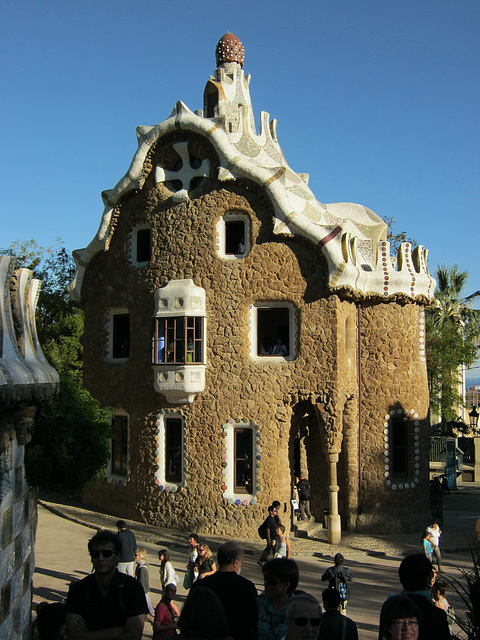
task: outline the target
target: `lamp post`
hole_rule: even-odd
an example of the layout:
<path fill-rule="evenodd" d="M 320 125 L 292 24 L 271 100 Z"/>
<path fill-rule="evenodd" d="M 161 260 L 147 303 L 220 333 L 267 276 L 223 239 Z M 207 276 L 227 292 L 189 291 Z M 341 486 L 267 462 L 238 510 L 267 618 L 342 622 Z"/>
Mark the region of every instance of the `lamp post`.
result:
<path fill-rule="evenodd" d="M 478 427 L 478 423 L 479 415 L 480 415 L 477 410 L 477 407 L 473 407 L 472 411 L 468 413 L 469 417 L 469 420 L 470 426 L 474 432 L 476 432 Z"/>

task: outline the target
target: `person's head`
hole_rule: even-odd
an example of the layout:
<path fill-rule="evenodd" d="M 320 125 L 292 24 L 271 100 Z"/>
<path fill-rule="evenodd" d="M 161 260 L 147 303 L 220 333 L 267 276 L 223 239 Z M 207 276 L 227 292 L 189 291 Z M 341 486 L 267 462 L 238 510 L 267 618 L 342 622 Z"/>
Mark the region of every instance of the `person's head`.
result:
<path fill-rule="evenodd" d="M 218 549 L 217 554 L 217 559 L 220 571 L 230 571 L 240 573 L 242 562 L 243 562 L 244 552 L 243 548 L 237 543 L 233 541 L 231 541 L 221 545 Z"/>
<path fill-rule="evenodd" d="M 329 610 L 338 609 L 341 601 L 341 597 L 339 592 L 334 588 L 326 588 L 322 593 L 322 597 L 323 607 L 325 611 Z"/>
<path fill-rule="evenodd" d="M 122 548 L 121 538 L 112 531 L 106 530 L 100 530 L 88 541 L 88 549 L 95 572 L 99 574 L 104 574 L 114 570 L 120 559 Z"/>
<path fill-rule="evenodd" d="M 422 535 L 422 540 L 430 540 L 431 536 L 430 532 L 427 530 L 425 530 Z"/>
<path fill-rule="evenodd" d="M 227 618 L 224 607 L 217 595 L 209 588 L 199 586 L 190 591 L 182 609 L 178 624 L 182 633 L 195 635 L 204 638 L 221 638 L 229 635 L 229 628 Z"/>
<path fill-rule="evenodd" d="M 278 514 L 278 508 L 273 505 L 273 504 L 268 507 L 269 516 L 270 515 L 274 516 Z"/>
<path fill-rule="evenodd" d="M 299 479 L 301 480 L 306 478 L 305 474 L 304 473 L 300 473 L 299 475 Z"/>
<path fill-rule="evenodd" d="M 168 583 L 165 587 L 164 589 L 163 598 L 161 599 L 169 601 L 173 600 L 176 595 L 177 589 L 176 584 L 172 583 Z"/>
<path fill-rule="evenodd" d="M 447 583 L 446 583 L 442 581 L 438 581 L 436 582 L 435 582 L 432 588 L 432 592 L 435 598 L 437 599 L 440 597 L 445 597 L 446 592 L 448 587 Z"/>
<path fill-rule="evenodd" d="M 166 564 L 165 563 L 170 561 L 169 551 L 166 549 L 161 549 L 158 553 L 158 557 L 162 565 Z"/>
<path fill-rule="evenodd" d="M 147 553 L 145 548 L 137 548 L 135 552 L 135 559 L 138 563 L 138 561 L 142 561 L 146 562 L 147 557 Z"/>
<path fill-rule="evenodd" d="M 282 524 L 278 524 L 276 530 L 277 535 L 278 535 L 283 538 L 283 537 L 285 533 L 285 526 Z"/>
<path fill-rule="evenodd" d="M 431 524 L 431 528 L 436 530 L 437 528 L 438 530 L 439 526 L 436 520 L 433 520 Z"/>
<path fill-rule="evenodd" d="M 126 522 L 123 520 L 119 520 L 116 522 L 117 530 L 120 531 L 121 531 L 127 528 Z"/>
<path fill-rule="evenodd" d="M 272 598 L 284 593 L 292 595 L 298 585 L 299 579 L 299 573 L 298 566 L 294 560 L 285 558 L 276 558 L 265 563 L 262 569 L 264 578 L 265 592 L 266 596 Z"/>
<path fill-rule="evenodd" d="M 198 536 L 196 533 L 193 533 L 189 534 L 189 543 L 192 548 L 195 548 L 198 544 Z"/>
<path fill-rule="evenodd" d="M 398 595 L 390 598 L 386 601 L 383 608 L 384 634 L 387 640 L 417 640 L 419 632 L 420 615 L 416 606 L 410 598 L 406 595 Z"/>
<path fill-rule="evenodd" d="M 198 543 L 198 545 L 197 549 L 199 556 L 200 556 L 207 559 L 212 557 L 212 552 L 209 547 L 207 543 L 204 541 L 202 541 Z"/>
<path fill-rule="evenodd" d="M 315 640 L 319 637 L 321 618 L 321 607 L 317 600 L 311 595 L 307 593 L 302 593 L 290 599 L 286 608 L 287 640 Z"/>
<path fill-rule="evenodd" d="M 278 510 L 280 509 L 281 504 L 278 500 L 272 502 L 272 506 Z"/>
<path fill-rule="evenodd" d="M 65 608 L 63 604 L 59 603 L 45 603 L 40 604 L 36 610 L 36 618 L 35 625 L 37 629 L 40 640 L 58 640 L 64 637 L 65 621 Z"/>
<path fill-rule="evenodd" d="M 344 558 L 343 554 L 339 553 L 337 553 L 334 558 L 334 563 L 335 565 L 339 565 L 343 564 L 344 560 Z"/>
<path fill-rule="evenodd" d="M 433 568 L 431 561 L 426 557 L 424 553 L 416 553 L 405 557 L 401 563 L 398 570 L 400 582 L 406 591 L 416 591 L 431 587 L 431 581 L 434 575 Z"/>

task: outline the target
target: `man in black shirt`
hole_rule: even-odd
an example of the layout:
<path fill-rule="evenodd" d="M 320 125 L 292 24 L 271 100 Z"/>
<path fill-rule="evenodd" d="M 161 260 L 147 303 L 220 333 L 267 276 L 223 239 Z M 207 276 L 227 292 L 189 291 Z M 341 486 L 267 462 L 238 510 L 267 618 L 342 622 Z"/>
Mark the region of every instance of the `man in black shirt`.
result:
<path fill-rule="evenodd" d="M 269 554 L 275 552 L 276 536 L 276 531 L 278 524 L 277 520 L 278 508 L 272 504 L 268 509 L 269 513 L 262 526 L 265 534 L 267 545 L 262 553 L 258 563 L 262 565 L 267 562 Z"/>
<path fill-rule="evenodd" d="M 240 575 L 239 576 L 244 555 L 244 551 L 240 545 L 232 541 L 221 545 L 218 550 L 217 555 L 219 570 L 213 574 L 195 582 L 192 589 L 199 586 L 211 589 L 219 598 L 225 609 L 229 626 L 229 633 L 233 640 L 255 640 L 257 636 L 258 617 L 256 600 L 257 596 L 257 590 L 254 583 Z"/>

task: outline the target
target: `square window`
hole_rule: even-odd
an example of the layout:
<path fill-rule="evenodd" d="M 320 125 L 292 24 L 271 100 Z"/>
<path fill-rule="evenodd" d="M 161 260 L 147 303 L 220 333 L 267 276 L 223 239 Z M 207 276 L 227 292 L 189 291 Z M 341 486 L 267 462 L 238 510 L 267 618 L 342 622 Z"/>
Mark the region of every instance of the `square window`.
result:
<path fill-rule="evenodd" d="M 290 356 L 290 311 L 288 307 L 271 307 L 269 308 L 257 308 L 257 355 L 262 356 Z"/>
<path fill-rule="evenodd" d="M 245 224 L 244 220 L 233 220 L 231 221 L 225 220 L 225 253 L 228 255 L 243 255 L 245 252 Z"/>

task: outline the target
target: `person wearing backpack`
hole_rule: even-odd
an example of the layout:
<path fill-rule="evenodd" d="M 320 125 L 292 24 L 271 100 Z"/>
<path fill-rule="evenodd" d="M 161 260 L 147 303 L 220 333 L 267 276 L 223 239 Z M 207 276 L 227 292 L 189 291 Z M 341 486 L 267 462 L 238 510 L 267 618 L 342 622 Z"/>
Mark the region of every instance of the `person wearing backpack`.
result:
<path fill-rule="evenodd" d="M 272 505 L 268 507 L 269 515 L 259 528 L 258 530 L 260 537 L 266 540 L 266 546 L 259 559 L 258 564 L 262 565 L 266 563 L 270 553 L 275 553 L 276 535 L 277 523 L 275 519 L 279 510 Z"/>
<path fill-rule="evenodd" d="M 346 609 L 347 603 L 350 593 L 350 589 L 348 583 L 353 581 L 351 571 L 343 565 L 344 557 L 341 553 L 337 553 L 334 558 L 334 566 L 327 569 L 322 577 L 322 581 L 329 581 L 329 587 L 337 590 L 340 595 L 340 610 L 343 615 L 346 615 Z"/>
<path fill-rule="evenodd" d="M 301 473 L 296 486 L 297 486 L 299 502 L 300 520 L 304 520 L 309 521 L 312 517 L 310 510 L 310 505 L 309 503 L 311 495 L 311 487 L 309 481 L 303 473 Z"/>

